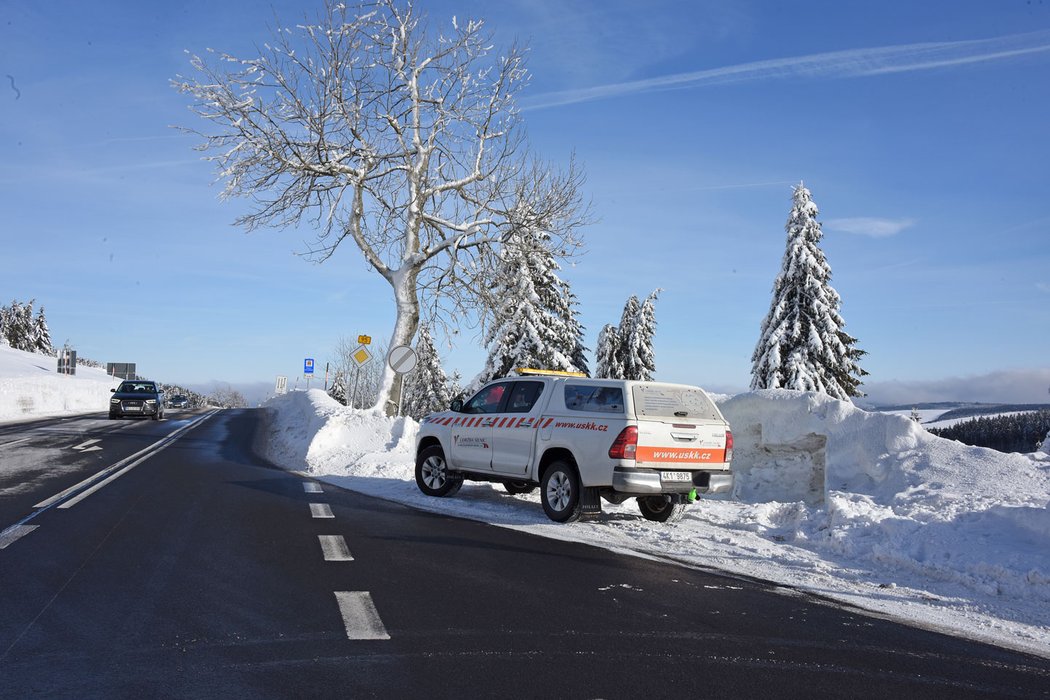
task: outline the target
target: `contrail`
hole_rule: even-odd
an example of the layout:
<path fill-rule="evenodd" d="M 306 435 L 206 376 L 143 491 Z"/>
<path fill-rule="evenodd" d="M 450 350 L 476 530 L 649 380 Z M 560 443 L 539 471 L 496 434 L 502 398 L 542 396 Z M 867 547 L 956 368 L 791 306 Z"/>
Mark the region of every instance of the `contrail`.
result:
<path fill-rule="evenodd" d="M 679 89 L 728 84 L 757 80 L 798 77 L 821 78 L 849 78 L 950 67 L 1035 54 L 1050 51 L 1050 30 L 983 39 L 951 42 L 937 42 L 848 50 L 753 62 L 705 70 L 542 94 L 520 100 L 523 110 L 533 110 L 663 89 Z"/>

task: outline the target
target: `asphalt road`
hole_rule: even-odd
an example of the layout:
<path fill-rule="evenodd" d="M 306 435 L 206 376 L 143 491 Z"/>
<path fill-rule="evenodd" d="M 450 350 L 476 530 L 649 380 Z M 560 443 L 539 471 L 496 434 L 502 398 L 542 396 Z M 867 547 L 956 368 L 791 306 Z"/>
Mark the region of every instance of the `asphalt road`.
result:
<path fill-rule="evenodd" d="M 1050 661 L 870 617 L 769 584 L 745 581 L 423 512 L 355 494 L 268 466 L 250 450 L 259 414 L 247 410 L 172 414 L 167 421 L 108 421 L 99 417 L 0 426 L 0 622 L 0 697 L 254 698 L 258 697 L 509 698 L 847 697 L 895 698 L 1050 697 Z"/>

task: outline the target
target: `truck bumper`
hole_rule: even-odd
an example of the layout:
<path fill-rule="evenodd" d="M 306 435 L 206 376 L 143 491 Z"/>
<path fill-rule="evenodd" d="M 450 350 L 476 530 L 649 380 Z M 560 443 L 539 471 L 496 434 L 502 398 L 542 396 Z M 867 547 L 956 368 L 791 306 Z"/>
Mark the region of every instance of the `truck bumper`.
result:
<path fill-rule="evenodd" d="M 685 493 L 695 488 L 698 493 L 712 494 L 730 492 L 733 485 L 733 474 L 728 471 L 694 471 L 692 482 L 662 482 L 659 470 L 616 467 L 613 473 L 612 486 L 614 491 L 626 494 L 638 494 Z"/>

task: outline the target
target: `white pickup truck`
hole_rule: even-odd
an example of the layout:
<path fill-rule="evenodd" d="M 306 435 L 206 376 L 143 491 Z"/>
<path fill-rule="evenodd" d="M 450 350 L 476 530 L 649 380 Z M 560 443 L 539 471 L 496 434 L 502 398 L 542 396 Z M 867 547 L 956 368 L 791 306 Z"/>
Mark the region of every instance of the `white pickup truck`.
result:
<path fill-rule="evenodd" d="M 645 519 L 671 523 L 681 518 L 685 507 L 703 493 L 722 493 L 732 489 L 731 461 L 734 442 L 729 425 L 708 395 L 698 387 L 679 384 L 525 374 L 489 382 L 467 401 L 453 401 L 451 410 L 426 416 L 417 435 L 415 477 L 420 491 L 433 497 L 456 494 L 465 479 L 502 482 L 510 493 L 527 493 L 540 486 L 542 506 L 551 521 L 570 522 L 601 512 L 601 498 L 617 505 L 634 496 Z"/>

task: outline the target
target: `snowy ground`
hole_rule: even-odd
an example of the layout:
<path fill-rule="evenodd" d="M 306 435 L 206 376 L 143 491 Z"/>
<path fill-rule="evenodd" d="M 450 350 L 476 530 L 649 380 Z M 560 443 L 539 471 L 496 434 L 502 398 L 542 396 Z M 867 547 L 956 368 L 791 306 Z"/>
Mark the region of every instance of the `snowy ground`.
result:
<path fill-rule="evenodd" d="M 423 497 L 414 484 L 412 451 L 417 425 L 411 420 L 387 418 L 346 409 L 316 390 L 277 397 L 266 404 L 270 428 L 259 446 L 275 464 L 363 493 L 454 516 L 471 518 L 552 538 L 579 541 L 645 557 L 654 557 L 780 583 L 913 623 L 1050 657 L 1050 454 L 1010 455 L 935 438 L 906 417 L 866 412 L 822 396 L 783 391 L 748 393 L 720 401 L 734 429 L 737 488 L 731 499 L 703 499 L 674 527 L 644 521 L 631 501 L 618 507 L 605 503 L 600 520 L 561 526 L 546 520 L 536 495 L 510 496 L 496 485 L 467 483 L 453 499 Z M 79 368 L 76 378 L 55 375 L 53 359 L 0 347 L 0 421 L 44 415 L 104 411 L 114 382 L 98 370 Z"/>

